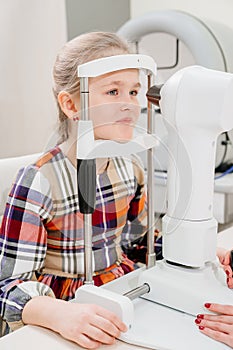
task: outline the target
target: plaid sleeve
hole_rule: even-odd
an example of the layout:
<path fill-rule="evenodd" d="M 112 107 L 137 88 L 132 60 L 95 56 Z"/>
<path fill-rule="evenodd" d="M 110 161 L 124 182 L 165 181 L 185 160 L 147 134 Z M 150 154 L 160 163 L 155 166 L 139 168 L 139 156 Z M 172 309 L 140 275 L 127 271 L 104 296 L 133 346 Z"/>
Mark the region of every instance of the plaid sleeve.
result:
<path fill-rule="evenodd" d="M 0 313 L 3 319 L 9 323 L 11 328 L 17 328 L 21 321 L 21 316 L 24 305 L 33 297 L 37 295 L 53 295 L 51 289 L 45 285 L 35 281 L 32 281 L 35 271 L 39 270 L 43 265 L 46 253 L 47 241 L 46 231 L 43 224 L 45 221 L 50 220 L 52 207 L 52 202 L 50 194 L 50 187 L 45 177 L 43 177 L 36 166 L 31 166 L 20 170 L 9 194 L 7 201 L 0 231 Z"/>
<path fill-rule="evenodd" d="M 127 222 L 122 233 L 121 243 L 123 246 L 130 245 L 135 241 L 146 233 L 147 229 L 147 211 L 146 196 L 144 178 L 144 171 L 141 162 L 137 156 L 133 156 L 133 160 L 135 179 L 135 194 L 130 203 L 129 208 L 127 215 Z"/>

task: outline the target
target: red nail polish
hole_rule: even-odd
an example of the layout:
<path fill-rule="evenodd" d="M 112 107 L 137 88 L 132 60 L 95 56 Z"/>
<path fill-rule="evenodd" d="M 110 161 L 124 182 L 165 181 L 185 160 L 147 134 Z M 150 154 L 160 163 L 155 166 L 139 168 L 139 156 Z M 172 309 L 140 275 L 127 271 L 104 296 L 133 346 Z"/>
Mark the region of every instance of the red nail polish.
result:
<path fill-rule="evenodd" d="M 204 319 L 204 315 L 202 314 L 198 314 L 196 317 L 199 319 Z"/>
<path fill-rule="evenodd" d="M 230 274 L 228 270 L 226 270 L 226 271 L 227 276 L 231 275 Z"/>
<path fill-rule="evenodd" d="M 207 308 L 210 308 L 211 304 L 210 303 L 206 303 L 203 305 Z"/>
<path fill-rule="evenodd" d="M 200 331 L 201 330 L 204 330 L 205 327 L 201 326 L 199 326 Z"/>
<path fill-rule="evenodd" d="M 201 319 L 195 319 L 195 323 L 198 324 L 202 323 L 201 322 Z"/>

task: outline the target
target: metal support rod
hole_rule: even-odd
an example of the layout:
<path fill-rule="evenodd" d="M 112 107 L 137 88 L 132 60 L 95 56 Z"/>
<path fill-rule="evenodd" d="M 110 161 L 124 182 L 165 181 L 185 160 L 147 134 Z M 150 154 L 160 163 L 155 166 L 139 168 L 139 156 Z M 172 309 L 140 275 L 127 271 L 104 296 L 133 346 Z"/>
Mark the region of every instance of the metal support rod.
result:
<path fill-rule="evenodd" d="M 93 280 L 92 275 L 93 277 L 92 254 L 92 213 L 90 213 L 90 209 L 83 213 L 84 219 L 84 273 L 85 277 L 84 284 L 94 284 Z M 81 120 L 88 121 L 89 119 L 89 92 L 88 79 L 89 78 L 85 77 L 80 79 L 80 91 L 81 113 Z M 83 207 L 88 209 L 88 202 L 87 205 Z M 83 159 L 82 162 L 86 162 Z M 96 174 L 93 175 L 96 176 Z"/>
<path fill-rule="evenodd" d="M 147 150 L 147 204 L 148 222 L 147 245 L 146 265 L 148 269 L 149 268 L 155 265 L 156 256 L 154 249 L 154 219 L 154 148 L 152 148 Z M 154 133 L 154 127 L 153 112 L 150 101 L 148 101 L 147 111 L 148 115 L 147 126 L 147 131 L 150 135 Z M 152 80 L 152 76 L 148 74 L 148 91 L 153 82 Z"/>
<path fill-rule="evenodd" d="M 131 290 L 131 291 L 128 292 L 124 294 L 123 295 L 127 297 L 131 300 L 133 300 L 149 292 L 150 291 L 150 287 L 149 284 L 145 283 L 143 285 Z"/>
<path fill-rule="evenodd" d="M 85 279 L 84 284 L 94 284 L 93 279 L 93 275 L 92 256 L 92 214 L 84 214 L 84 267 Z"/>
<path fill-rule="evenodd" d="M 86 77 L 82 78 L 80 78 L 80 96 L 81 114 L 81 120 L 88 121 L 89 119 L 89 89 L 88 78 Z"/>

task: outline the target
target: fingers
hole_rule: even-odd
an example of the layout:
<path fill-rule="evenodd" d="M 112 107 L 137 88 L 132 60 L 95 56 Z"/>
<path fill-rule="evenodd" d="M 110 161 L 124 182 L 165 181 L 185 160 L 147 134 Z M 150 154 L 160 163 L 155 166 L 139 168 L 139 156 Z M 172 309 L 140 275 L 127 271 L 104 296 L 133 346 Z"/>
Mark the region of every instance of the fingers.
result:
<path fill-rule="evenodd" d="M 233 287 L 233 275 L 231 267 L 229 265 L 225 266 L 224 265 L 222 266 L 226 274 L 226 282 L 228 286 L 228 287 L 232 289 Z"/>
<path fill-rule="evenodd" d="M 65 338 L 71 340 L 81 346 L 88 349 L 97 349 L 102 344 L 113 344 L 116 338 L 120 337 L 120 333 L 126 331 L 127 329 L 126 325 L 113 313 L 99 306 L 91 304 L 66 303 L 63 313 L 66 317 L 62 318 L 67 320 L 67 322 L 63 322 L 59 317 L 56 326 L 56 330 Z"/>
<path fill-rule="evenodd" d="M 199 314 L 195 320 L 196 325 L 198 326 L 200 331 L 206 335 L 216 340 L 224 343 L 232 347 L 233 347 L 233 305 L 225 305 L 205 303 L 205 307 L 209 310 L 218 313 L 217 315 L 203 314 Z"/>
<path fill-rule="evenodd" d="M 103 316 L 96 315 L 91 322 L 91 325 L 99 329 L 112 337 L 117 338 L 119 338 L 121 332 L 119 328 L 112 322 L 107 319 L 102 317 Z"/>
<path fill-rule="evenodd" d="M 92 339 L 100 344 L 107 344 L 109 345 L 114 344 L 115 340 L 116 337 L 112 336 L 111 336 L 104 331 L 103 332 L 100 328 L 90 325 L 89 325 L 86 327 L 85 334 L 86 335 Z M 120 331 L 119 333 L 118 337 L 120 335 Z"/>
<path fill-rule="evenodd" d="M 233 287 L 233 278 L 232 277 L 228 277 L 227 280 L 227 284 L 230 289 L 232 289 Z"/>
<path fill-rule="evenodd" d="M 116 338 L 119 338 L 121 332 L 125 332 L 127 329 L 126 325 L 113 313 L 103 308 L 96 305 L 90 305 L 91 311 L 92 309 L 92 314 L 91 318 L 87 317 L 85 324 L 85 326 L 82 331 L 82 334 L 86 336 L 85 341 L 90 343 L 88 346 L 92 345 L 95 346 L 99 346 L 99 344 L 106 344 L 110 345 L 114 343 Z M 89 342 L 94 340 L 94 344 Z"/>
<path fill-rule="evenodd" d="M 229 315 L 233 316 L 233 306 L 231 305 L 225 305 L 213 303 L 206 303 L 205 306 L 208 310 L 215 312 L 220 314 Z M 209 317 L 210 315 L 205 315 L 205 319 Z M 212 317 L 215 317 L 213 314 Z"/>
<path fill-rule="evenodd" d="M 226 265 L 230 265 L 230 251 L 227 251 L 224 257 L 223 261 L 223 265 L 228 266 Z"/>
<path fill-rule="evenodd" d="M 232 325 L 233 325 L 233 316 L 225 315 L 198 315 L 204 317 L 200 319 L 204 319 L 206 321 L 218 322 L 227 324 Z M 198 324 L 199 326 L 198 322 L 195 321 L 197 325 Z M 199 318 L 200 317 L 197 317 L 197 321 Z"/>
<path fill-rule="evenodd" d="M 199 327 L 200 331 L 204 334 L 210 337 L 215 340 L 227 344 L 225 345 L 233 346 L 233 339 L 232 335 L 227 334 L 219 331 L 214 330 L 210 328 L 204 327 L 200 326 L 202 327 Z"/>
<path fill-rule="evenodd" d="M 97 349 L 101 344 L 102 343 L 93 340 L 87 336 L 83 334 L 80 334 L 78 338 L 79 339 L 70 339 L 72 340 L 76 342 L 76 343 L 84 348 L 89 349 Z"/>
<path fill-rule="evenodd" d="M 107 330 L 103 330 L 98 326 L 94 326 L 88 323 L 86 323 L 82 326 L 78 327 L 74 327 L 72 331 L 68 330 L 70 331 L 63 333 L 60 334 L 65 338 L 71 340 L 81 346 L 88 349 L 94 349 L 98 348 L 101 344 L 112 345 L 115 341 L 115 337 L 110 335 L 105 331 Z M 120 335 L 120 331 L 118 334 Z"/>
<path fill-rule="evenodd" d="M 206 328 L 206 327 L 213 330 L 225 333 L 230 333 L 232 329 L 232 325 L 231 323 L 225 323 L 225 321 L 221 322 L 220 320 L 212 320 L 200 319 L 196 319 L 195 322 L 199 327 L 204 328 L 202 327 Z M 231 321 L 232 323 L 233 321 L 233 317 Z M 229 320 L 227 321 L 229 322 Z"/>
<path fill-rule="evenodd" d="M 98 306 L 96 306 L 96 311 L 97 315 L 98 315 L 103 319 L 102 321 L 104 322 L 103 320 L 106 320 L 108 321 L 113 325 L 121 332 L 126 332 L 127 330 L 127 326 L 121 321 L 117 315 L 108 310 Z"/>
<path fill-rule="evenodd" d="M 114 343 L 115 342 L 115 338 L 119 338 L 121 331 L 116 325 L 115 323 L 110 320 L 106 318 L 106 314 L 104 317 L 101 316 L 96 313 L 92 315 L 91 319 L 83 325 L 82 333 L 83 339 L 84 341 L 85 339 L 86 346 L 99 346 L 99 344 L 106 344 L 110 345 Z M 117 323 L 122 323 L 117 317 Z M 100 309 L 100 313 L 102 314 L 102 312 Z M 108 317 L 110 315 L 108 314 L 107 314 Z M 114 313 L 113 316 L 115 317 Z"/>
<path fill-rule="evenodd" d="M 228 251 L 223 248 L 218 248 L 217 251 L 217 255 L 222 266 L 227 276 L 226 281 L 227 284 L 229 288 L 233 288 L 233 272 L 231 266 L 231 251 Z"/>
<path fill-rule="evenodd" d="M 217 255 L 219 260 L 222 265 L 224 264 L 224 260 L 227 253 L 227 250 L 224 248 L 218 247 L 217 250 Z"/>

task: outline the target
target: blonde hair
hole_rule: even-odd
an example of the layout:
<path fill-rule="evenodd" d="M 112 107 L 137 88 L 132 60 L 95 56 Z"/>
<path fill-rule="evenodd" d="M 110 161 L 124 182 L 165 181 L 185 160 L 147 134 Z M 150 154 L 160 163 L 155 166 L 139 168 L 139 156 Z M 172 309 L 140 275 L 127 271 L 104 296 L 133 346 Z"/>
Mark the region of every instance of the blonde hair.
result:
<path fill-rule="evenodd" d="M 73 94 L 79 93 L 80 87 L 80 82 L 77 76 L 77 66 L 79 65 L 95 59 L 121 54 L 125 54 L 133 52 L 130 45 L 124 40 L 115 34 L 107 32 L 90 32 L 79 36 L 66 43 L 65 45 L 57 56 L 53 70 L 54 85 L 53 90 L 57 102 L 59 113 L 59 130 L 60 138 L 59 143 L 64 141 L 69 137 L 68 128 L 68 119 L 67 117 L 60 107 L 57 99 L 59 92 L 64 91 Z"/>

